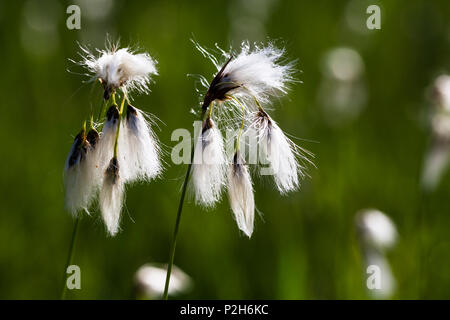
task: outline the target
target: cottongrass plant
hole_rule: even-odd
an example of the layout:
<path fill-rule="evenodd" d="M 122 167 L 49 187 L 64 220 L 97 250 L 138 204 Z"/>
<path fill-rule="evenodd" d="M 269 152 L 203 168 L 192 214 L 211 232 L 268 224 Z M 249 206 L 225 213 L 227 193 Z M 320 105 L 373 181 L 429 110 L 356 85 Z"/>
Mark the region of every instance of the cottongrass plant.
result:
<path fill-rule="evenodd" d="M 156 61 L 146 53 L 137 53 L 127 48 L 120 48 L 116 45 L 109 45 L 106 50 L 98 50 L 95 54 L 82 47 L 82 60 L 78 63 L 88 69 L 92 81 L 98 80 L 103 85 L 103 101 L 96 123 L 91 115 L 88 129 L 84 121 L 81 131 L 75 138 L 64 167 L 65 193 L 65 202 L 67 210 L 76 218 L 67 264 L 71 263 L 81 212 L 89 213 L 97 199 L 107 233 L 111 236 L 115 236 L 120 229 L 120 221 L 124 198 L 125 186 L 138 181 L 149 181 L 159 176 L 163 170 L 160 158 L 160 148 L 158 140 L 151 127 L 152 119 L 142 111 L 130 104 L 129 92 L 148 93 L 151 76 L 157 75 Z M 116 104 L 116 95 L 121 96 L 120 106 Z M 66 286 L 64 282 L 62 298 L 64 298 Z"/>
<path fill-rule="evenodd" d="M 396 282 L 386 255 L 387 251 L 391 250 L 395 246 L 398 236 L 397 230 L 392 220 L 384 213 L 376 209 L 365 209 L 358 212 L 356 216 L 356 226 L 358 233 L 361 251 L 364 259 L 365 271 L 366 273 L 369 267 L 378 269 L 380 273 L 374 274 L 374 288 L 369 288 L 368 283 L 366 283 L 369 294 L 376 299 L 388 299 L 395 293 Z"/>
<path fill-rule="evenodd" d="M 294 62 L 286 62 L 285 51 L 270 44 L 263 46 L 243 42 L 238 52 L 225 52 L 219 48 L 224 62 L 220 62 L 213 54 L 194 42 L 195 46 L 204 56 L 212 61 L 217 71 L 211 82 L 201 77 L 201 82 L 207 90 L 203 98 L 201 115 L 202 129 L 195 142 L 194 152 L 185 177 L 175 225 L 164 296 L 167 300 L 171 268 L 174 257 L 177 236 L 184 200 L 190 177 L 196 204 L 209 208 L 213 207 L 220 201 L 223 191 L 227 190 L 230 206 L 239 229 L 250 238 L 254 228 L 255 206 L 253 184 L 246 158 L 246 151 L 241 148 L 244 143 L 241 139 L 246 133 L 252 130 L 256 133 L 258 146 L 270 167 L 278 191 L 282 194 L 297 190 L 299 186 L 299 178 L 304 177 L 305 164 L 309 162 L 310 153 L 298 146 L 288 138 L 267 112 L 266 107 L 270 106 L 273 99 L 286 94 L 290 83 L 294 82 Z M 225 141 L 221 131 L 235 129 L 232 138 L 232 154 L 227 154 L 225 145 L 231 141 Z"/>
<path fill-rule="evenodd" d="M 432 139 L 431 145 L 425 157 L 422 175 L 422 187 L 427 192 L 431 192 L 435 190 L 444 174 L 450 160 L 450 75 L 440 75 L 433 83 L 431 95 L 433 108 L 430 122 Z"/>

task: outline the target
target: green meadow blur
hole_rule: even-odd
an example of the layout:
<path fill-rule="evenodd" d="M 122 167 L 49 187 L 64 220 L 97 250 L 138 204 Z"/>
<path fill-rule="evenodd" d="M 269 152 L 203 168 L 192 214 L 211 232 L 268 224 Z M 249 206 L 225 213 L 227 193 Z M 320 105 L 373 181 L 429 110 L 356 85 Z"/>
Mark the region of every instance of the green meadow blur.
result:
<path fill-rule="evenodd" d="M 448 1 L 281 1 L 274 0 L 186 1 L 44 1 L 30 0 L 0 2 L 0 36 L 2 120 L 0 231 L 0 299 L 59 299 L 74 220 L 64 208 L 63 166 L 74 137 L 85 120 L 100 107 L 102 92 L 99 83 L 88 83 L 83 70 L 68 59 L 80 61 L 78 43 L 103 49 L 106 36 L 149 52 L 158 62 L 158 72 L 149 95 L 134 95 L 134 105 L 157 116 L 165 123 L 157 133 L 168 152 L 163 156 L 167 165 L 162 179 L 128 187 L 121 231 L 115 238 L 108 237 L 97 209 L 82 218 L 73 263 L 81 267 L 81 290 L 68 291 L 69 299 L 134 299 L 133 276 L 143 263 L 167 263 L 182 182 L 187 166 L 173 164 L 170 159 L 172 131 L 177 128 L 191 129 L 196 116 L 189 111 L 200 108 L 197 79 L 187 74 L 201 74 L 211 81 L 215 68 L 193 47 L 192 38 L 207 48 L 237 46 L 242 40 L 263 41 L 270 39 L 286 49 L 288 59 L 297 59 L 297 83 L 293 84 L 289 94 L 275 101 L 272 116 L 286 132 L 298 138 L 295 142 L 314 153 L 316 168 L 310 167 L 299 191 L 283 197 L 276 191 L 271 180 L 254 177 L 255 199 L 258 210 L 253 237 L 249 241 L 237 228 L 225 195 L 216 209 L 207 210 L 195 205 L 191 199 L 185 203 L 174 263 L 190 276 L 194 284 L 191 291 L 179 297 L 197 299 L 367 299 L 366 273 L 355 227 L 355 214 L 362 208 L 377 208 L 390 216 L 397 226 L 399 236 L 397 244 L 387 255 L 397 283 L 394 299 L 450 298 L 450 172 L 446 174 L 434 192 L 424 196 L 420 188 L 420 177 L 425 153 L 430 143 L 430 132 L 425 116 L 430 107 L 427 91 L 435 77 L 450 70 L 450 6 Z M 363 70 L 359 80 L 365 96 L 357 114 L 339 116 L 324 107 L 323 98 L 333 97 L 324 87 L 324 62 L 327 52 L 338 47 L 348 47 L 358 52 L 363 62 Z M 68 30 L 66 7 L 75 3 L 81 8 L 81 30 Z M 377 3 L 381 9 L 381 30 L 368 30 L 366 7 Z"/>

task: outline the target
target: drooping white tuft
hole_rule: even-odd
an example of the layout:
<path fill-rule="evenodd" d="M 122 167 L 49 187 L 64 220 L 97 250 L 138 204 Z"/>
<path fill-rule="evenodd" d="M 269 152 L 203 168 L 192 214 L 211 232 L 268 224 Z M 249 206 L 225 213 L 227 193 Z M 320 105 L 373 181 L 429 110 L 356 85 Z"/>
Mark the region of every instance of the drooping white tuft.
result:
<path fill-rule="evenodd" d="M 140 180 L 150 180 L 158 176 L 162 170 L 162 166 L 159 155 L 161 150 L 156 136 L 151 128 L 150 124 L 145 120 L 143 112 L 129 105 L 128 104 L 127 109 L 126 121 L 122 122 L 119 138 L 120 154 L 122 169 L 122 176 L 125 182 L 130 182 Z"/>
<path fill-rule="evenodd" d="M 284 134 L 275 121 L 265 112 L 261 110 L 252 114 L 250 122 L 250 130 L 256 130 L 260 151 L 260 155 L 263 161 L 270 165 L 270 170 L 265 170 L 268 168 L 261 168 L 261 175 L 273 175 L 278 189 L 281 194 L 296 190 L 299 186 L 299 175 L 302 179 L 305 175 L 304 171 L 305 167 L 299 162 L 299 158 L 302 162 L 313 163 L 308 158 L 311 154 L 298 146 Z"/>
<path fill-rule="evenodd" d="M 233 162 L 229 169 L 228 176 L 228 194 L 230 205 L 239 229 L 241 230 L 250 238 L 253 232 L 254 224 L 254 215 L 255 207 L 253 189 L 251 178 L 246 165 L 237 151 L 234 157 Z"/>
<path fill-rule="evenodd" d="M 112 158 L 104 176 L 103 184 L 101 188 L 99 200 L 102 217 L 108 232 L 113 237 L 119 230 L 120 219 L 123 200 L 124 188 L 124 183 L 120 176 L 120 168 L 116 158 Z"/>
<path fill-rule="evenodd" d="M 100 55 L 96 56 L 85 48 L 81 47 L 83 58 L 82 64 L 93 74 L 95 78 L 100 78 L 106 90 L 112 91 L 121 87 L 127 90 L 136 90 L 143 93 L 148 92 L 151 75 L 157 75 L 156 62 L 148 53 L 135 53 L 128 48 L 124 48 L 118 49 L 114 47 L 106 50 L 97 50 Z"/>
<path fill-rule="evenodd" d="M 219 200 L 225 180 L 225 171 L 226 165 L 223 140 L 222 135 L 220 131 L 212 120 L 208 117 L 203 124 L 202 131 L 197 140 L 194 152 L 194 159 L 192 167 L 192 183 L 194 190 L 196 203 L 207 207 L 211 207 Z"/>
<path fill-rule="evenodd" d="M 76 136 L 66 161 L 64 171 L 65 193 L 65 204 L 66 208 L 72 215 L 76 216 L 80 210 L 87 210 L 92 196 L 85 186 L 90 177 L 87 174 L 86 157 L 88 145 L 86 141 L 85 131 L 83 131 Z"/>
<path fill-rule="evenodd" d="M 96 166 L 97 158 L 96 145 L 98 141 L 98 133 L 92 128 L 86 137 L 84 128 L 81 133 L 76 136 L 70 152 L 66 161 L 64 170 L 65 190 L 65 203 L 67 210 L 76 216 L 81 209 L 88 213 L 89 208 L 94 199 L 101 181 L 101 177 L 96 174 L 97 169 Z"/>
<path fill-rule="evenodd" d="M 100 138 L 97 149 L 97 166 L 99 170 L 99 174 L 103 177 L 105 171 L 109 165 L 111 159 L 114 155 L 114 147 L 116 136 L 117 126 L 118 128 L 119 111 L 116 106 L 111 106 L 108 110 L 105 122 L 101 133 Z M 120 149 L 120 146 L 117 147 Z M 122 163 L 119 164 L 122 165 Z"/>

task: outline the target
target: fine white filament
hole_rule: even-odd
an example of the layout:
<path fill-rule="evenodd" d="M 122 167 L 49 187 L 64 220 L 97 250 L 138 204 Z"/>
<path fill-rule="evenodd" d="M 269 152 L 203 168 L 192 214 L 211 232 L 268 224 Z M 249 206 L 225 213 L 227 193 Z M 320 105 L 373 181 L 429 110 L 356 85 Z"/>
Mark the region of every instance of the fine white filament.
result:
<path fill-rule="evenodd" d="M 228 174 L 228 194 L 230 205 L 239 229 L 245 233 L 250 238 L 253 232 L 254 222 L 254 213 L 255 207 L 253 189 L 251 178 L 246 165 L 245 166 L 244 161 L 237 153 L 235 156 L 234 163 L 230 166 Z"/>
<path fill-rule="evenodd" d="M 119 225 L 123 200 L 124 186 L 123 181 L 120 177 L 119 172 L 119 167 L 116 160 L 113 158 L 110 163 L 109 167 L 106 171 L 100 193 L 100 207 L 102 216 L 108 232 L 113 237 L 119 230 Z"/>
<path fill-rule="evenodd" d="M 157 138 L 144 116 L 143 112 L 131 106 L 128 106 L 126 120 L 122 122 L 122 126 L 120 131 L 119 140 L 121 163 L 121 170 L 123 179 L 127 182 L 137 181 L 135 180 L 149 181 L 159 175 L 162 171 L 162 167 L 159 156 L 160 150 Z"/>
<path fill-rule="evenodd" d="M 100 78 L 105 87 L 111 90 L 117 89 L 121 87 L 129 91 L 134 89 L 141 93 L 145 93 L 149 91 L 150 76 L 158 74 L 156 68 L 156 61 L 150 57 L 148 53 L 134 53 L 128 48 L 117 49 L 116 46 L 106 50 L 98 50 L 100 55 L 96 56 L 83 47 L 81 49 L 84 55 L 81 64 L 85 66 L 94 76 L 94 78 Z"/>
<path fill-rule="evenodd" d="M 208 207 L 212 207 L 220 198 L 223 186 L 225 182 L 225 171 L 226 165 L 223 139 L 220 131 L 212 120 L 208 118 L 203 125 L 202 133 L 198 137 L 194 152 L 194 159 L 192 169 L 192 181 L 194 189 L 196 203 Z"/>

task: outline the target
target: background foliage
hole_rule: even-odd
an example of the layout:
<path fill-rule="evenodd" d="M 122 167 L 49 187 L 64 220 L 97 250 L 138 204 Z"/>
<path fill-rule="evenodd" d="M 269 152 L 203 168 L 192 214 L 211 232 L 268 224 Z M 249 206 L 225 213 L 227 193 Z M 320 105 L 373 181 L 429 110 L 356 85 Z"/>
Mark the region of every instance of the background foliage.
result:
<path fill-rule="evenodd" d="M 190 128 L 195 117 L 188 111 L 199 106 L 195 80 L 186 74 L 202 74 L 210 78 L 215 68 L 194 49 L 189 39 L 193 37 L 206 47 L 237 45 L 244 37 L 253 42 L 269 38 L 286 47 L 290 59 L 298 59 L 300 83 L 294 85 L 289 95 L 276 103 L 273 115 L 285 131 L 306 140 L 296 141 L 314 153 L 317 169 L 311 168 L 299 192 L 282 198 L 268 181 L 255 180 L 257 206 L 260 211 L 253 238 L 249 241 L 237 229 L 225 197 L 216 210 L 206 211 L 190 202 L 185 205 L 175 263 L 193 278 L 195 286 L 185 298 L 232 299 L 343 299 L 366 298 L 364 272 L 354 227 L 354 214 L 362 208 L 375 207 L 389 214 L 397 225 L 400 236 L 398 246 L 388 255 L 399 287 L 394 298 L 450 298 L 449 173 L 434 193 L 425 197 L 420 195 L 419 180 L 424 155 L 429 143 L 429 134 L 424 115 L 429 107 L 425 92 L 435 76 L 450 69 L 450 7 L 448 1 L 261 1 L 78 1 L 82 15 L 82 30 L 68 30 L 65 26 L 67 1 L 29 1 L 0 2 L 0 39 L 2 118 L 0 230 L 0 298 L 58 298 L 73 222 L 71 216 L 64 211 L 62 169 L 73 138 L 92 109 L 98 110 L 102 94 L 99 86 L 81 82 L 87 79 L 69 59 L 79 60 L 77 42 L 102 48 L 106 34 L 126 45 L 135 44 L 148 51 L 159 61 L 159 74 L 149 95 L 135 97 L 135 105 L 155 114 L 166 123 L 158 134 L 170 151 L 170 133 L 176 128 Z M 69 292 L 69 298 L 133 298 L 133 276 L 138 267 L 147 262 L 166 262 L 185 167 L 169 164 L 163 180 L 128 188 L 122 232 L 114 238 L 107 237 L 97 212 L 83 218 L 74 261 L 82 269 L 82 290 Z M 323 79 L 321 63 L 327 50 L 341 46 L 351 47 L 360 53 L 365 65 L 363 80 L 367 90 L 367 103 L 358 116 L 345 122 L 333 123 L 321 105 L 319 88 Z M 382 30 L 370 31 L 365 28 L 365 8 L 374 2 L 382 7 Z"/>

